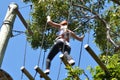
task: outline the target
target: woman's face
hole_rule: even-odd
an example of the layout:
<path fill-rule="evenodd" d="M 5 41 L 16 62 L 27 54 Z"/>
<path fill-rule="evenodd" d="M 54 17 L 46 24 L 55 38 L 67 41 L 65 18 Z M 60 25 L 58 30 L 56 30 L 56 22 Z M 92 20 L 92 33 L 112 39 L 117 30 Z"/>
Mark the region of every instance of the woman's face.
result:
<path fill-rule="evenodd" d="M 67 29 L 67 25 L 63 25 L 62 24 L 61 29 Z"/>

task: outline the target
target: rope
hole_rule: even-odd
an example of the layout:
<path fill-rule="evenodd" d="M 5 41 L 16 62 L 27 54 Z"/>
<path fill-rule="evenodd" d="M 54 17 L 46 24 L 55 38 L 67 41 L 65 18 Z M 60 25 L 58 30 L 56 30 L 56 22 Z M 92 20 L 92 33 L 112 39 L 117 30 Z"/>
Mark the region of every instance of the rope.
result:
<path fill-rule="evenodd" d="M 61 60 L 59 67 L 58 73 L 57 80 L 59 80 L 59 77 L 61 70 L 62 61 Z"/>
<path fill-rule="evenodd" d="M 25 50 L 24 55 L 24 59 L 23 66 L 25 66 L 26 57 L 27 45 L 27 39 L 25 44 L 25 48 L 24 52 Z"/>
<path fill-rule="evenodd" d="M 23 66 L 25 66 L 26 55 L 27 43 L 27 38 L 26 41 L 25 48 L 24 57 L 24 61 Z M 25 33 L 26 32 L 20 31 L 13 30 L 13 31 L 21 33 Z M 31 5 L 28 5 L 30 6 L 30 13 L 32 8 L 31 7 Z M 29 22 L 30 20 L 30 14 L 29 16 Z"/>
<path fill-rule="evenodd" d="M 45 50 L 44 53 L 42 63 L 42 70 L 44 66 L 45 56 Z"/>
<path fill-rule="evenodd" d="M 40 53 L 38 58 L 38 62 L 37 65 L 40 65 L 40 61 L 42 52 L 43 42 L 44 44 L 45 33 L 44 33 L 46 30 L 47 26 L 47 22 L 46 21 L 44 32 L 43 30 L 43 35 L 41 44 L 40 49 Z M 43 56 L 42 69 L 43 69 L 44 62 L 45 56 L 45 52 Z M 50 13 L 51 8 L 51 7 L 50 5 L 48 11 L 49 13 L 45 13 L 48 14 Z M 37 73 L 37 71 L 34 76 L 34 79 L 36 77 Z"/>
<path fill-rule="evenodd" d="M 26 8 L 33 5 L 31 4 L 29 5 L 18 8 L 21 9 Z"/>
<path fill-rule="evenodd" d="M 42 42 L 41 46 L 40 53 L 38 60 L 38 64 L 39 66 L 41 56 L 43 44 L 45 36 L 44 32 L 46 31 L 47 25 L 47 21 L 45 27 L 43 34 Z M 46 15 L 49 15 L 50 14 L 51 6 L 52 5 L 48 5 L 48 12 L 47 10 Z"/>
<path fill-rule="evenodd" d="M 59 80 L 59 79 L 61 68 L 62 61 L 61 61 L 59 66 L 58 77 L 57 75 L 57 80 Z M 63 55 L 64 54 L 65 42 L 64 40 L 62 51 Z"/>
<path fill-rule="evenodd" d="M 83 42 L 82 40 L 80 48 L 80 52 L 79 57 L 78 66 L 80 66 L 81 58 L 82 52 Z"/>
<path fill-rule="evenodd" d="M 69 23 L 70 18 L 70 14 L 72 2 L 72 0 L 70 0 L 70 7 L 68 11 L 68 16 L 67 20 Z M 59 76 L 60 74 L 62 61 L 61 61 L 59 66 L 58 77 L 57 75 L 57 80 L 59 80 Z M 65 43 L 64 41 L 62 52 L 64 55 L 63 51 L 64 53 Z"/>
<path fill-rule="evenodd" d="M 85 72 L 84 70 L 83 73 L 85 75 L 87 80 L 90 80 L 89 77 Z"/>
<path fill-rule="evenodd" d="M 45 36 L 44 32 L 43 33 L 42 44 L 41 45 L 40 52 L 38 60 L 38 66 L 40 64 L 40 60 L 42 51 L 43 44 Z M 47 23 L 46 21 L 45 30 L 44 30 L 45 32 L 47 27 Z"/>
<path fill-rule="evenodd" d="M 90 27 L 88 30 L 88 35 L 87 44 L 89 44 L 90 32 Z"/>
<path fill-rule="evenodd" d="M 27 40 L 26 40 L 24 52 L 24 57 L 23 62 L 23 66 L 25 66 L 26 58 L 26 56 L 27 52 L 26 54 L 27 48 Z M 21 80 L 23 79 L 23 71 L 21 75 Z"/>
<path fill-rule="evenodd" d="M 14 35 L 12 33 L 12 37 L 15 37 L 24 33 L 26 32 L 21 31 L 13 30 L 11 31 L 18 33 Z"/>
<path fill-rule="evenodd" d="M 26 59 L 27 51 L 27 38 L 26 40 L 25 46 L 24 55 L 23 66 L 25 66 Z M 17 32 L 20 34 L 24 33 L 26 32 L 14 30 L 12 31 Z M 21 75 L 21 80 L 23 79 L 23 71 Z M 31 5 L 29 5 L 30 7 L 30 12 L 32 8 L 31 9 Z M 29 16 L 29 22 L 30 20 L 30 14 Z M 28 7 L 28 6 L 27 5 L 27 7 Z M 24 8 L 25 8 L 25 7 L 24 6 Z M 20 8 L 19 7 L 19 9 L 20 9 Z"/>

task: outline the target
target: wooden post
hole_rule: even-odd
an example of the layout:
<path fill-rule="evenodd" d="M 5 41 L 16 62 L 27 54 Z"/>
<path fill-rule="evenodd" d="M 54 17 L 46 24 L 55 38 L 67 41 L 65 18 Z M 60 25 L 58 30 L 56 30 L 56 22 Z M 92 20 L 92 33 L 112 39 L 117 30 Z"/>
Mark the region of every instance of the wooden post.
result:
<path fill-rule="evenodd" d="M 21 69 L 21 70 L 29 79 L 30 80 L 34 80 L 34 79 L 31 74 L 27 71 L 28 70 L 24 68 L 26 67 L 22 66 Z"/>
<path fill-rule="evenodd" d="M 94 51 L 90 48 L 88 44 L 87 43 L 84 47 L 88 52 L 94 59 L 104 71 L 105 73 L 109 74 L 107 67 L 103 64 L 103 63 L 97 56 Z"/>
<path fill-rule="evenodd" d="M 40 75 L 42 77 L 46 80 L 51 80 L 41 69 L 37 66 L 34 67 L 34 68 Z"/>
<path fill-rule="evenodd" d="M 19 8 L 18 7 L 18 5 L 14 3 L 11 3 L 9 6 L 5 17 L 0 31 L 0 67 L 1 67 L 3 59 L 7 45 L 12 33 L 13 25 L 14 22 L 16 17 L 15 9 Z"/>

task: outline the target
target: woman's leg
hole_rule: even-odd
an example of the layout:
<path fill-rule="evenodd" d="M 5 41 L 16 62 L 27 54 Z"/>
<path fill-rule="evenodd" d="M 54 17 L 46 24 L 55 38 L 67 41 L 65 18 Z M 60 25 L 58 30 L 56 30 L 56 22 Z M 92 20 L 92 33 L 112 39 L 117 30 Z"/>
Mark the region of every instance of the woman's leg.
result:
<path fill-rule="evenodd" d="M 50 69 L 51 63 L 52 60 L 59 51 L 58 44 L 57 44 L 53 45 L 53 46 L 48 55 L 46 61 L 46 69 Z"/>
<path fill-rule="evenodd" d="M 64 54 L 69 64 L 74 65 L 75 63 L 75 62 L 70 55 L 71 48 L 69 47 L 71 46 L 65 45 L 64 50 Z"/>
<path fill-rule="evenodd" d="M 71 60 L 72 58 L 70 55 L 71 50 L 70 46 L 66 45 L 65 44 L 64 50 L 64 54 L 67 59 L 67 60 Z"/>
<path fill-rule="evenodd" d="M 66 46 L 64 42 L 61 42 L 61 44 L 59 46 L 61 50 L 61 51 L 65 56 L 67 60 L 71 60 L 73 58 L 70 56 L 71 48 L 71 47 L 67 45 Z"/>
<path fill-rule="evenodd" d="M 60 50 L 60 45 L 62 45 L 62 42 L 58 41 L 58 42 L 55 43 L 57 44 L 54 44 L 49 53 L 46 60 L 46 70 L 50 70 L 51 62 L 56 55 Z M 48 73 L 49 73 L 49 72 L 48 71 Z"/>

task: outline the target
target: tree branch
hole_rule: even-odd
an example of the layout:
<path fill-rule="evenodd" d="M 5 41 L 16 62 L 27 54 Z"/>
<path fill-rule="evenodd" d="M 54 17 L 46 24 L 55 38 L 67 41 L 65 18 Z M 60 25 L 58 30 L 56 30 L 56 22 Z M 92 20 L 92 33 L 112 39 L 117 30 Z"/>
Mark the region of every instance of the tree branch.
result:
<path fill-rule="evenodd" d="M 86 7 L 87 6 L 73 4 L 73 6 L 81 7 L 82 8 L 90 12 L 94 15 L 96 15 L 96 19 L 97 18 L 101 21 L 102 21 L 105 26 L 106 26 L 107 32 L 106 31 L 107 36 L 106 36 L 108 41 L 114 45 L 116 49 L 117 48 L 118 50 L 119 46 L 119 45 L 116 44 L 112 39 L 110 35 L 110 24 L 108 23 L 103 19 L 95 12 L 94 12 L 90 9 Z M 114 0 L 111 1 L 115 1 L 119 2 L 120 1 Z"/>
<path fill-rule="evenodd" d="M 90 9 L 87 7 L 86 6 L 73 4 L 73 6 L 75 6 L 80 7 L 90 12 L 95 15 L 96 15 L 96 16 L 98 19 L 102 20 L 99 15 L 95 12 L 94 12 Z"/>
<path fill-rule="evenodd" d="M 107 35 L 107 40 L 110 42 L 117 48 L 120 46 L 118 45 L 114 42 L 110 36 L 110 25 L 106 23 L 107 29 L 107 33 L 106 31 Z"/>

